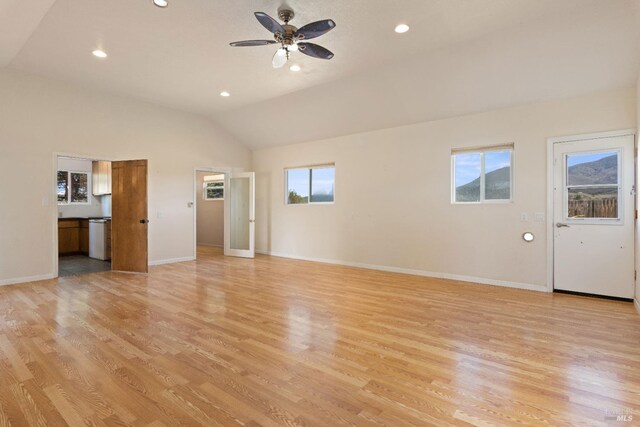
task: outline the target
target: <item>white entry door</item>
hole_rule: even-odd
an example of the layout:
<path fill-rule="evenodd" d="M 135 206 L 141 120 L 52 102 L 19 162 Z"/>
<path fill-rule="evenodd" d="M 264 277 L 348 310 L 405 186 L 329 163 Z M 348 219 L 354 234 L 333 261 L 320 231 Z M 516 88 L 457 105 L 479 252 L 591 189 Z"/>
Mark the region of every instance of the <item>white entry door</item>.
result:
<path fill-rule="evenodd" d="M 558 143 L 554 144 L 554 289 L 622 298 L 633 298 L 634 288 L 634 231 L 635 227 L 634 150 L 634 135 L 629 135 Z"/>
<path fill-rule="evenodd" d="M 255 258 L 255 172 L 241 173 L 227 174 L 225 186 L 226 190 L 225 198 L 224 239 L 224 254 L 228 256 L 233 256 L 249 258 Z"/>

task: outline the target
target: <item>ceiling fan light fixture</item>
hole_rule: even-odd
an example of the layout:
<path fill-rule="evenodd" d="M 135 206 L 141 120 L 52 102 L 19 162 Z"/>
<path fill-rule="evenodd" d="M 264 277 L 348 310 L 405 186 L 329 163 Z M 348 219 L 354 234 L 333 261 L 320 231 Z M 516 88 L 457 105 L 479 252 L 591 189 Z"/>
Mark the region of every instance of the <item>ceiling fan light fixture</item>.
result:
<path fill-rule="evenodd" d="M 292 45 L 287 46 L 288 51 L 291 52 L 295 52 L 299 50 L 297 43 L 290 44 Z"/>
<path fill-rule="evenodd" d="M 395 32 L 399 34 L 402 34 L 408 32 L 410 28 L 407 24 L 400 24 L 395 27 Z"/>
<path fill-rule="evenodd" d="M 169 4 L 168 0 L 153 0 L 153 4 L 158 7 L 162 8 L 166 8 Z"/>
<path fill-rule="evenodd" d="M 296 64 L 295 64 L 291 66 L 290 69 L 293 72 L 297 72 L 301 71 L 301 66 Z"/>

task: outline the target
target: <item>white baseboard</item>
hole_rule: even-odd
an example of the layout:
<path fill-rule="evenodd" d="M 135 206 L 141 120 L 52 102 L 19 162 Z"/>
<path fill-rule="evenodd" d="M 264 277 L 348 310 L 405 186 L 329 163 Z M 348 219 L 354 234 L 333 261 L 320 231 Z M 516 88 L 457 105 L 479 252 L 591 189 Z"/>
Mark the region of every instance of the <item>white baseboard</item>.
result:
<path fill-rule="evenodd" d="M 404 274 L 443 279 L 505 287 L 544 292 L 550 292 L 546 286 L 533 284 L 506 281 L 477 277 L 460 275 L 445 273 L 431 272 L 423 270 L 401 268 L 399 267 L 377 265 L 329 259 L 314 258 L 274 252 L 262 251 L 257 250 L 256 253 L 278 257 L 338 265 Z"/>
<path fill-rule="evenodd" d="M 53 273 L 49 273 L 49 274 L 17 278 L 0 280 L 0 286 L 12 285 L 31 282 L 55 279 L 57 277 Z"/>
<path fill-rule="evenodd" d="M 147 264 L 150 266 L 155 266 L 168 264 L 193 261 L 196 259 L 193 257 L 184 257 L 182 258 L 178 258 L 159 260 L 151 261 Z"/>
<path fill-rule="evenodd" d="M 640 314 L 640 301 L 637 300 L 639 299 L 634 299 L 634 305 L 639 314 Z"/>
<path fill-rule="evenodd" d="M 218 248 L 223 248 L 224 245 L 215 244 L 201 243 L 197 243 L 197 246 L 213 247 Z"/>

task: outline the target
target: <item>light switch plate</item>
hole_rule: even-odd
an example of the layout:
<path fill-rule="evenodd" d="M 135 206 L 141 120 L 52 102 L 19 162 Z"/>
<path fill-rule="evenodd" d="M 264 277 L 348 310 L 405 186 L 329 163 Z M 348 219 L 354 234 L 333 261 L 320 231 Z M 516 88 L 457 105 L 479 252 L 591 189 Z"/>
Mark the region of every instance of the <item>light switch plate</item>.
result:
<path fill-rule="evenodd" d="M 528 214 L 526 213 L 521 213 L 520 218 L 520 219 L 522 222 L 526 222 L 530 219 L 528 219 Z"/>
<path fill-rule="evenodd" d="M 536 212 L 534 215 L 534 221 L 537 222 L 545 222 L 545 213 L 541 212 Z"/>

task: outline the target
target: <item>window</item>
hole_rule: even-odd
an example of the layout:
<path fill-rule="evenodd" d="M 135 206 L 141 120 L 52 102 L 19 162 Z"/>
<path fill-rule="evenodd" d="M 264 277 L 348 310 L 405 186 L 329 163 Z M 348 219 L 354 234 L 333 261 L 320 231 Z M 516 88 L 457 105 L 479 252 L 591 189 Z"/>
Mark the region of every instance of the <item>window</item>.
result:
<path fill-rule="evenodd" d="M 286 204 L 303 204 L 334 203 L 335 165 L 323 165 L 319 166 L 287 169 L 285 172 L 286 178 Z"/>
<path fill-rule="evenodd" d="M 476 150 L 453 150 L 452 155 L 452 203 L 480 203 L 503 202 L 512 200 L 513 165 L 513 146 L 503 146 Z"/>
<path fill-rule="evenodd" d="M 58 204 L 89 204 L 89 195 L 88 191 L 89 185 L 89 177 L 87 172 L 80 172 L 58 171 L 57 176 L 57 196 Z"/>
<path fill-rule="evenodd" d="M 224 174 L 219 174 L 215 175 L 209 175 L 204 177 L 203 190 L 203 196 L 205 200 L 224 200 Z"/>
<path fill-rule="evenodd" d="M 565 159 L 566 175 L 565 184 L 566 204 L 565 219 L 570 220 L 599 219 L 619 219 L 619 201 L 621 192 L 620 179 L 620 161 L 621 153 L 617 151 L 608 151 L 606 152 L 599 152 L 566 154 Z"/>

